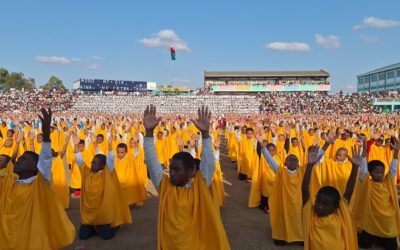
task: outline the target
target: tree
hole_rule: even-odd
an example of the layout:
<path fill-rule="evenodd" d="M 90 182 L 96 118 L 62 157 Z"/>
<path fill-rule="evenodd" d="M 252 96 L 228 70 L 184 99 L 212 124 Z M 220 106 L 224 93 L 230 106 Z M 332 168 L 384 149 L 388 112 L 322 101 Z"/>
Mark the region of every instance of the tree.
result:
<path fill-rule="evenodd" d="M 53 75 L 52 75 L 47 83 L 42 86 L 41 87 L 41 88 L 46 89 L 54 89 L 52 88 L 59 89 L 66 89 L 62 81 L 62 80 L 57 77 Z"/>
<path fill-rule="evenodd" d="M 0 87 L 1 89 L 5 88 L 8 89 L 12 88 L 19 89 L 30 89 L 35 88 L 35 80 L 32 78 L 25 78 L 23 73 L 17 72 L 13 72 L 9 73 L 5 68 L 0 68 Z"/>

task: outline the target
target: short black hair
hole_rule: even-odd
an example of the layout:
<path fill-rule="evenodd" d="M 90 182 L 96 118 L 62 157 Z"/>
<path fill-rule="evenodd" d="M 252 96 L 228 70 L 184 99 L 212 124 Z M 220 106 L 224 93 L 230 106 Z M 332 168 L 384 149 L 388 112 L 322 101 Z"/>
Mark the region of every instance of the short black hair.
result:
<path fill-rule="evenodd" d="M 126 152 L 128 149 L 128 148 L 126 144 L 124 143 L 119 143 L 117 146 L 117 148 L 121 148 L 125 150 Z"/>
<path fill-rule="evenodd" d="M 337 209 L 339 207 L 340 199 L 341 199 L 339 191 L 334 187 L 332 186 L 324 186 L 320 188 L 317 194 L 317 198 L 319 196 L 323 196 L 328 198 Z"/>
<path fill-rule="evenodd" d="M 253 128 L 246 128 L 246 133 L 249 132 L 254 132 Z"/>
<path fill-rule="evenodd" d="M 82 140 L 82 138 L 79 142 L 80 145 L 85 145 L 85 140 Z"/>
<path fill-rule="evenodd" d="M 195 160 L 191 154 L 187 152 L 179 152 L 173 155 L 172 160 L 178 160 L 182 161 L 183 164 L 186 170 L 193 169 L 195 166 Z"/>
<path fill-rule="evenodd" d="M 197 170 L 199 170 L 201 160 L 197 158 L 194 158 L 194 164 Z"/>
<path fill-rule="evenodd" d="M 106 159 L 107 159 L 105 155 L 103 154 L 97 154 L 93 157 L 96 158 L 98 158 L 99 159 L 101 164 L 104 165 L 106 164 Z"/>
<path fill-rule="evenodd" d="M 276 148 L 276 145 L 272 143 L 268 143 L 266 146 L 266 148 L 272 147 Z"/>
<path fill-rule="evenodd" d="M 385 168 L 385 166 L 383 162 L 379 160 L 373 160 L 369 162 L 368 163 L 368 172 L 370 172 L 374 171 L 377 167 L 381 167 Z"/>
<path fill-rule="evenodd" d="M 103 134 L 98 134 L 97 137 L 99 137 L 103 139 L 104 141 L 104 137 Z"/>

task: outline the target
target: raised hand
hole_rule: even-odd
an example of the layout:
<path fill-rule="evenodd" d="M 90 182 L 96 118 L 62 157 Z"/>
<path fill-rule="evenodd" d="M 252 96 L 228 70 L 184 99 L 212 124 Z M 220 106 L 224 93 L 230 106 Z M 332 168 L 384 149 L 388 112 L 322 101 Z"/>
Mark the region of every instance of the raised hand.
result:
<path fill-rule="evenodd" d="M 264 140 L 264 137 L 262 133 L 257 133 L 255 136 L 257 140 L 260 144 L 262 144 Z"/>
<path fill-rule="evenodd" d="M 325 137 L 325 142 L 329 144 L 333 144 L 335 142 L 336 138 L 336 136 L 333 131 L 329 132 Z"/>
<path fill-rule="evenodd" d="M 34 131 L 29 131 L 28 136 L 29 140 L 32 141 L 34 140 L 36 136 L 35 135 L 33 132 Z"/>
<path fill-rule="evenodd" d="M 47 109 L 42 108 L 41 111 L 42 115 L 43 116 L 39 115 L 39 119 L 40 119 L 42 123 L 43 141 L 46 142 L 50 142 L 50 129 L 52 118 L 52 113 L 51 109 L 45 110 Z"/>
<path fill-rule="evenodd" d="M 350 162 L 354 165 L 359 166 L 361 165 L 362 156 L 360 154 L 360 147 L 352 147 L 352 156 L 351 158 L 349 157 Z"/>
<path fill-rule="evenodd" d="M 210 123 L 211 117 L 211 113 L 208 108 L 207 106 L 202 106 L 202 107 L 198 109 L 198 119 L 196 120 L 191 120 L 194 125 L 199 129 L 202 134 L 203 139 L 204 138 L 208 138 L 209 136 Z"/>
<path fill-rule="evenodd" d="M 154 129 L 156 128 L 159 123 L 161 119 L 160 116 L 158 119 L 156 116 L 156 108 L 154 105 L 150 105 L 148 106 L 147 106 L 144 112 L 144 119 L 143 117 L 144 126 L 146 130 L 146 136 L 148 137 L 152 137 Z"/>
<path fill-rule="evenodd" d="M 308 164 L 314 166 L 319 160 L 318 156 L 319 146 L 310 146 L 308 149 Z"/>

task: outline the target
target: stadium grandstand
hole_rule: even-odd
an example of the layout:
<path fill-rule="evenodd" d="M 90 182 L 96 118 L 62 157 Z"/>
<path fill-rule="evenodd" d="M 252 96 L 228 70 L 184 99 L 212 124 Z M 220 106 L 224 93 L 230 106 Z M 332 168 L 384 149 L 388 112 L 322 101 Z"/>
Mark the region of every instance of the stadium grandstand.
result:
<path fill-rule="evenodd" d="M 323 70 L 317 71 L 204 71 L 204 88 L 209 91 L 217 94 L 228 93 L 247 93 L 270 92 L 278 92 L 282 91 L 286 92 L 319 91 L 327 92 L 331 90 L 328 79 L 330 75 L 327 71 Z"/>

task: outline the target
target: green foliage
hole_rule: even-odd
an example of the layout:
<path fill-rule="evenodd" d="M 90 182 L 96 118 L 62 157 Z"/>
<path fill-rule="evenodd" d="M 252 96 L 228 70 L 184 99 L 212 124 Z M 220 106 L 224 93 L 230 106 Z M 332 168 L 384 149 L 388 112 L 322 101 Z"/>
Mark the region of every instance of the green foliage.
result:
<path fill-rule="evenodd" d="M 4 68 L 0 68 L 0 89 L 6 88 L 7 89 L 13 88 L 18 89 L 23 89 L 21 88 L 27 89 L 31 89 L 35 88 L 35 80 L 32 78 L 25 78 L 23 73 L 17 72 L 8 72 L 8 70 Z"/>
<path fill-rule="evenodd" d="M 47 83 L 40 87 L 46 90 L 47 89 L 54 89 L 52 88 L 59 89 L 66 89 L 62 81 L 62 80 L 57 77 L 53 75 L 52 75 Z"/>

